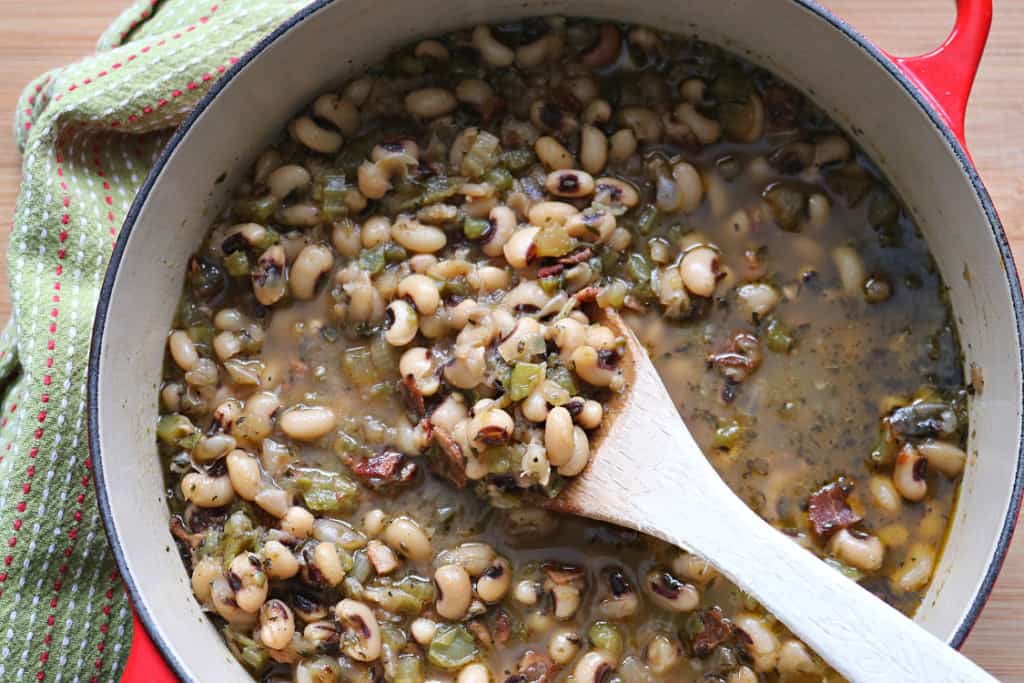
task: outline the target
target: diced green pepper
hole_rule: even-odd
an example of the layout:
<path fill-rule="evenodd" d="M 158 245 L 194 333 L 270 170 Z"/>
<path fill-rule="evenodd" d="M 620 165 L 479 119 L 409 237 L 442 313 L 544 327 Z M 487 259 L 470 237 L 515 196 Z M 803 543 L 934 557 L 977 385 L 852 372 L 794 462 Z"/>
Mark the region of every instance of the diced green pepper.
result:
<path fill-rule="evenodd" d="M 422 683 L 425 679 L 423 668 L 423 662 L 420 656 L 413 654 L 404 654 L 399 656 L 395 664 L 395 671 L 393 683 Z"/>
<path fill-rule="evenodd" d="M 572 373 L 566 366 L 556 362 L 548 367 L 546 371 L 546 378 L 554 382 L 574 396 L 578 394 L 578 390 Z"/>
<path fill-rule="evenodd" d="M 566 255 L 575 248 L 576 242 L 569 234 L 564 226 L 550 226 L 542 229 L 538 232 L 535 239 L 536 253 L 537 257 L 557 257 Z"/>
<path fill-rule="evenodd" d="M 591 625 L 587 632 L 588 638 L 594 648 L 604 651 L 616 660 L 620 658 L 624 648 L 623 637 L 620 629 L 613 624 L 603 621 L 598 621 Z"/>
<path fill-rule="evenodd" d="M 544 377 L 544 366 L 540 364 L 519 362 L 513 368 L 508 381 L 508 393 L 510 400 L 518 402 L 529 396 L 537 385 Z"/>
<path fill-rule="evenodd" d="M 358 494 L 358 487 L 350 478 L 343 474 L 312 469 L 301 469 L 296 471 L 295 483 L 303 495 L 306 506 L 314 512 L 338 512 L 348 510 L 355 504 Z"/>
<path fill-rule="evenodd" d="M 236 203 L 235 208 L 236 215 L 244 220 L 260 223 L 265 223 L 273 217 L 278 208 L 280 203 L 278 199 L 272 195 L 266 195 L 268 196 L 244 199 Z"/>
<path fill-rule="evenodd" d="M 629 292 L 630 288 L 628 284 L 621 280 L 617 279 L 613 279 L 602 287 L 597 297 L 597 304 L 601 307 L 606 307 L 621 308 L 624 303 L 625 297 Z"/>
<path fill-rule="evenodd" d="M 491 228 L 489 221 L 481 219 L 467 218 L 463 221 L 463 231 L 467 239 L 476 240 L 483 238 L 488 233 Z"/>
<path fill-rule="evenodd" d="M 223 635 L 229 647 L 237 657 L 253 674 L 258 675 L 264 670 L 269 662 L 269 656 L 266 648 L 255 640 L 237 631 L 230 626 L 223 629 Z"/>
<path fill-rule="evenodd" d="M 766 327 L 766 333 L 765 337 L 768 348 L 777 353 L 787 353 L 791 351 L 795 345 L 796 341 L 792 331 L 783 322 L 776 318 L 771 317 L 767 320 Z"/>
<path fill-rule="evenodd" d="M 244 277 L 249 275 L 251 271 L 248 255 L 243 250 L 239 250 L 232 253 L 224 258 L 224 266 L 226 271 L 233 277 Z"/>
<path fill-rule="evenodd" d="M 651 265 L 647 258 L 642 254 L 637 252 L 634 252 L 629 255 L 626 265 L 626 271 L 630 278 L 635 283 L 639 284 L 649 281 L 651 276 Z"/>
<path fill-rule="evenodd" d="M 370 386 L 378 381 L 378 373 L 374 362 L 372 349 L 368 346 L 348 347 L 343 351 L 341 357 L 341 368 L 346 377 L 354 384 L 358 386 Z"/>
<path fill-rule="evenodd" d="M 549 296 L 553 296 L 561 289 L 565 286 L 565 277 L 563 273 L 560 273 L 540 278 L 539 283 L 543 291 Z"/>
<path fill-rule="evenodd" d="M 636 220 L 637 229 L 641 235 L 648 235 L 653 231 L 655 222 L 658 217 L 658 209 L 652 204 L 646 204 L 641 210 Z"/>
<path fill-rule="evenodd" d="M 517 149 L 504 152 L 500 158 L 501 165 L 509 171 L 514 173 L 524 170 L 535 162 L 535 156 L 532 150 L 526 149 Z"/>
<path fill-rule="evenodd" d="M 460 625 L 441 625 L 437 630 L 428 648 L 427 656 L 430 663 L 445 670 L 456 670 L 477 659 L 479 652 L 473 637 L 467 629 Z"/>
<path fill-rule="evenodd" d="M 168 446 L 186 448 L 183 443 L 198 437 L 199 433 L 189 418 L 181 414 L 174 413 L 162 416 L 158 420 L 156 433 L 159 440 Z"/>
<path fill-rule="evenodd" d="M 480 130 L 475 137 L 470 147 L 463 158 L 461 165 L 461 173 L 473 179 L 479 178 L 499 163 L 500 151 L 500 140 L 494 135 L 484 130 Z"/>
<path fill-rule="evenodd" d="M 514 182 L 514 178 L 508 170 L 500 168 L 493 168 L 484 175 L 484 180 L 494 186 L 497 191 L 504 192 L 512 189 Z"/>
<path fill-rule="evenodd" d="M 384 268 L 386 264 L 385 245 L 379 245 L 369 249 L 363 249 L 358 256 L 358 262 L 360 267 L 371 275 L 375 275 L 381 272 Z"/>
<path fill-rule="evenodd" d="M 713 445 L 716 448 L 728 450 L 737 444 L 743 436 L 743 427 L 735 420 L 730 420 L 719 425 L 714 434 Z"/>

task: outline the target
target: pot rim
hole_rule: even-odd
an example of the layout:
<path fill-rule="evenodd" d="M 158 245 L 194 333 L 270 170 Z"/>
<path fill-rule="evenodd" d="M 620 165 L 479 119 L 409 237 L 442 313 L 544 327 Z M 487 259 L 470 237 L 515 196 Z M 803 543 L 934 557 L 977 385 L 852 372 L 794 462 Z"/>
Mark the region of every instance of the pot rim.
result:
<path fill-rule="evenodd" d="M 317 0 L 289 18 L 251 48 L 213 84 L 170 138 L 135 197 L 122 225 L 103 280 L 94 320 L 87 369 L 87 413 L 88 447 L 93 461 L 97 501 L 104 528 L 121 575 L 139 619 L 171 669 L 183 680 L 188 680 L 187 668 L 173 647 L 156 627 L 157 620 L 147 607 L 135 578 L 129 570 L 126 557 L 114 525 L 99 439 L 98 384 L 101 349 L 111 295 L 126 247 L 139 215 L 160 175 L 188 132 L 226 86 L 249 64 L 282 36 L 336 0 Z M 1024 368 L 1024 300 L 1014 258 L 1004 229 L 990 195 L 964 147 L 921 89 L 912 82 L 887 54 L 842 19 L 813 0 L 787 0 L 823 19 L 842 36 L 854 43 L 887 72 L 914 100 L 945 140 L 969 181 L 983 210 L 999 251 L 1013 306 L 1014 319 L 1021 351 L 1017 361 Z M 958 650 L 967 638 L 988 601 L 1009 549 L 1016 526 L 1024 492 L 1024 417 L 1023 413 L 1011 500 L 986 572 L 969 608 L 948 643 Z"/>

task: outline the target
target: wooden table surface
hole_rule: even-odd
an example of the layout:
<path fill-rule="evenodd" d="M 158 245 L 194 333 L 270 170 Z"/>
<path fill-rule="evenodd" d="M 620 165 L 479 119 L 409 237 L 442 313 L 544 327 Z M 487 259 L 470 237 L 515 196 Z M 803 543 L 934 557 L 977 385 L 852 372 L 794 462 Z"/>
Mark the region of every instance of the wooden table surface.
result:
<path fill-rule="evenodd" d="M 968 111 L 967 136 L 971 151 L 1005 224 L 1019 263 L 1024 261 L 1024 104 L 1024 46 L 1018 37 L 1024 33 L 1024 3 L 1019 0 L 997 0 L 993 30 Z M 11 118 L 20 89 L 32 76 L 91 52 L 99 34 L 128 0 L 0 0 L 0 221 L 8 226 L 20 181 L 20 159 L 11 137 Z M 990 601 L 964 648 L 967 654 L 1004 681 L 1024 683 L 1024 649 L 1018 641 L 1024 630 L 1024 533 L 1013 546 Z M 953 0 L 826 0 L 826 4 L 891 53 L 906 55 L 922 53 L 939 44 L 954 20 Z M 0 320 L 6 320 L 10 312 L 6 259 L 0 261 Z M 0 245 L 6 253 L 7 230 L 1 231 Z"/>

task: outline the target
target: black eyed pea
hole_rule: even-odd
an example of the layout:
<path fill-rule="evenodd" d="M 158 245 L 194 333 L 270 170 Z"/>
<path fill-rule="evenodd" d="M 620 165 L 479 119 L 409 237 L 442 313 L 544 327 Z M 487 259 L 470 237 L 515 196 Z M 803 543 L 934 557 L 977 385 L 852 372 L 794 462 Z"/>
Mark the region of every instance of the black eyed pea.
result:
<path fill-rule="evenodd" d="M 186 501 L 193 503 L 202 508 L 215 508 L 230 504 L 235 498 L 235 492 L 227 475 L 219 476 L 212 476 L 206 473 L 192 472 L 184 476 L 181 481 L 181 488 L 182 494 Z"/>
<path fill-rule="evenodd" d="M 927 585 L 931 578 L 935 562 L 935 551 L 933 547 L 923 543 L 915 543 L 910 548 L 903 564 L 890 577 L 892 585 L 899 590 L 909 592 L 922 590 Z"/>
<path fill-rule="evenodd" d="M 411 300 L 419 313 L 428 316 L 433 315 L 438 309 L 440 305 L 440 295 L 436 281 L 428 276 L 420 274 L 413 274 L 405 277 L 400 281 L 397 290 L 397 295 L 402 298 L 407 298 Z"/>
<path fill-rule="evenodd" d="M 382 642 L 380 630 L 377 620 L 371 609 L 364 603 L 350 599 L 343 599 L 335 607 L 335 616 L 344 631 L 342 650 L 347 656 L 358 661 L 367 662 L 374 661 L 380 657 L 382 646 Z"/>
<path fill-rule="evenodd" d="M 447 242 L 444 231 L 436 227 L 425 225 L 407 216 L 401 216 L 395 221 L 391 231 L 393 239 L 408 250 L 418 253 L 434 253 L 442 249 Z"/>
<path fill-rule="evenodd" d="M 581 129 L 580 160 L 583 170 L 590 174 L 600 173 L 606 167 L 608 156 L 608 141 L 606 135 L 597 127 L 587 124 Z"/>
<path fill-rule="evenodd" d="M 629 230 L 619 227 L 614 230 L 607 240 L 608 246 L 613 250 L 619 252 L 623 252 L 629 247 L 632 242 L 632 234 Z"/>
<path fill-rule="evenodd" d="M 161 387 L 160 394 L 160 405 L 162 410 L 169 413 L 180 411 L 182 399 L 186 392 L 185 386 L 179 382 L 167 382 Z"/>
<path fill-rule="evenodd" d="M 220 562 L 212 557 L 204 557 L 194 564 L 191 577 L 191 586 L 194 594 L 201 604 L 207 605 L 211 604 L 211 592 L 214 582 L 223 578 L 223 573 Z"/>
<path fill-rule="evenodd" d="M 506 269 L 495 266 L 478 266 L 467 275 L 467 280 L 471 286 L 475 288 L 480 294 L 486 294 L 508 288 L 510 283 L 511 275 Z"/>
<path fill-rule="evenodd" d="M 293 537 L 300 540 L 308 538 L 312 531 L 315 518 L 312 513 L 300 506 L 291 506 L 281 520 L 280 525 L 281 530 L 287 533 Z"/>
<path fill-rule="evenodd" d="M 508 206 L 499 205 L 490 210 L 489 220 L 491 228 L 485 235 L 481 244 L 481 249 L 485 255 L 493 257 L 502 255 L 504 247 L 515 231 L 517 223 L 515 214 Z"/>
<path fill-rule="evenodd" d="M 507 443 L 515 427 L 513 418 L 503 409 L 489 406 L 480 410 L 479 403 L 473 408 L 474 415 L 468 426 L 468 437 L 473 447 L 478 451 L 483 451 L 490 447 Z"/>
<path fill-rule="evenodd" d="M 626 619 L 635 614 L 639 606 L 639 599 L 637 595 L 621 572 L 613 572 L 609 575 L 610 595 L 601 601 L 597 608 L 598 613 L 606 619 L 619 620 Z"/>
<path fill-rule="evenodd" d="M 410 632 L 414 640 L 421 645 L 427 646 L 432 641 L 437 630 L 437 623 L 430 619 L 423 617 L 419 617 L 410 624 Z"/>
<path fill-rule="evenodd" d="M 559 141 L 552 137 L 548 136 L 542 136 L 535 141 L 534 146 L 534 150 L 538 158 L 544 166 L 551 170 L 560 170 L 573 168 L 576 164 L 575 159 L 570 151 L 562 145 Z"/>
<path fill-rule="evenodd" d="M 712 564 L 698 555 L 687 552 L 682 552 L 672 561 L 672 570 L 677 575 L 685 578 L 699 585 L 704 585 L 710 581 L 718 575 L 717 571 Z"/>
<path fill-rule="evenodd" d="M 268 590 L 268 581 L 261 559 L 253 553 L 242 553 L 234 558 L 230 563 L 226 577 L 229 584 L 234 591 L 234 600 L 238 607 L 246 612 L 253 613 L 257 612 L 266 601 Z"/>
<path fill-rule="evenodd" d="M 755 669 L 760 672 L 765 672 L 775 668 L 778 660 L 779 641 L 769 626 L 763 618 L 752 613 L 742 612 L 733 617 L 733 624 L 747 635 L 749 643 L 747 650 L 753 659 Z"/>
<path fill-rule="evenodd" d="M 217 613 L 229 623 L 236 626 L 247 627 L 253 626 L 259 621 L 255 609 L 251 612 L 244 610 L 237 604 L 234 591 L 226 578 L 220 578 L 213 582 L 210 591 L 212 604 Z"/>
<path fill-rule="evenodd" d="M 357 168 L 357 182 L 359 190 L 363 195 L 369 199 L 380 199 L 384 197 L 391 188 L 391 183 L 388 175 L 380 165 L 369 161 L 365 161 Z"/>
<path fill-rule="evenodd" d="M 821 673 L 821 668 L 814 660 L 803 643 L 794 639 L 790 639 L 781 644 L 777 665 L 778 672 L 784 676 L 795 676 Z"/>
<path fill-rule="evenodd" d="M 433 426 L 442 428 L 451 433 L 458 422 L 467 418 L 468 412 L 463 399 L 460 393 L 455 392 L 434 409 L 430 416 L 430 421 Z"/>
<path fill-rule="evenodd" d="M 512 330 L 498 346 L 498 352 L 506 362 L 512 362 L 518 360 L 531 360 L 536 352 L 530 348 L 532 342 L 543 336 L 543 329 L 536 319 L 527 317 L 520 319 Z"/>
<path fill-rule="evenodd" d="M 833 535 L 828 544 L 829 552 L 846 564 L 865 571 L 876 571 L 881 568 L 884 561 L 884 547 L 881 541 L 875 536 L 854 532 L 847 529 L 842 529 Z"/>
<path fill-rule="evenodd" d="M 294 139 L 311 150 L 324 154 L 334 154 L 340 149 L 343 143 L 343 138 L 341 134 L 335 131 L 329 130 L 319 125 L 309 116 L 302 116 L 293 120 L 289 126 L 289 132 Z"/>
<path fill-rule="evenodd" d="M 577 683 L 601 683 L 609 672 L 613 670 L 617 661 L 609 654 L 600 650 L 594 650 L 583 655 L 573 670 L 573 680 Z"/>
<path fill-rule="evenodd" d="M 356 106 L 352 101 L 334 94 L 324 94 L 315 100 L 312 109 L 313 113 L 316 118 L 330 122 L 344 134 L 350 136 L 357 132 L 359 125 L 359 112 Z"/>
<path fill-rule="evenodd" d="M 915 502 L 922 500 L 927 492 L 927 482 L 925 478 L 928 462 L 918 450 L 912 444 L 906 444 L 897 455 L 893 473 L 893 483 L 897 491 L 908 501 Z"/>
<path fill-rule="evenodd" d="M 701 78 L 688 78 L 681 82 L 679 88 L 679 96 L 689 103 L 698 104 L 704 100 L 706 89 L 706 84 Z"/>
<path fill-rule="evenodd" d="M 311 244 L 304 247 L 293 262 L 290 272 L 289 279 L 292 295 L 296 298 L 302 300 L 309 299 L 314 296 L 317 284 L 322 276 L 329 272 L 334 265 L 334 255 L 326 244 Z"/>
<path fill-rule="evenodd" d="M 573 351 L 570 358 L 570 364 L 576 374 L 588 383 L 598 387 L 609 387 L 614 390 L 621 387 L 623 381 L 621 372 L 614 367 L 610 368 L 603 362 L 597 349 L 588 345 L 582 345 Z"/>
<path fill-rule="evenodd" d="M 727 681 L 727 683 L 758 683 L 760 679 L 756 673 L 749 667 L 744 665 L 729 674 Z"/>
<path fill-rule="evenodd" d="M 511 585 L 512 572 L 508 561 L 503 558 L 499 557 L 482 572 L 477 580 L 476 587 L 476 593 L 480 600 L 489 604 L 495 604 L 501 601 L 507 593 Z"/>
<path fill-rule="evenodd" d="M 294 683 L 339 683 L 342 679 L 342 668 L 337 657 L 325 656 L 310 657 L 301 659 L 295 667 Z"/>
<path fill-rule="evenodd" d="M 443 618 L 452 621 L 461 620 L 468 612 L 472 598 L 472 588 L 469 574 L 460 565 L 445 565 L 435 570 L 434 581 L 437 588 L 437 599 L 435 605 L 436 612 Z"/>
<path fill-rule="evenodd" d="M 453 362 L 446 366 L 443 373 L 446 380 L 454 386 L 461 389 L 472 389 L 479 385 L 485 378 L 486 368 L 485 349 L 483 345 L 465 350 L 460 354 L 457 350 L 457 355 Z"/>
<path fill-rule="evenodd" d="M 260 185 L 265 184 L 267 178 L 271 172 L 283 163 L 282 157 L 279 151 L 274 148 L 270 148 L 261 154 L 253 166 L 253 183 Z"/>
<path fill-rule="evenodd" d="M 700 174 L 693 165 L 685 161 L 680 161 L 672 166 L 672 177 L 678 189 L 679 203 L 677 207 L 685 213 L 692 213 L 700 206 L 704 196 L 704 185 Z"/>
<path fill-rule="evenodd" d="M 259 614 L 260 621 L 259 638 L 264 645 L 273 650 L 282 650 L 290 644 L 295 631 L 295 621 L 291 609 L 282 601 L 278 599 L 272 599 L 264 604 L 260 609 Z"/>
<path fill-rule="evenodd" d="M 422 119 L 431 119 L 451 113 L 458 105 L 457 97 L 447 89 L 435 87 L 429 87 L 412 91 L 405 96 L 405 107 L 407 112 L 414 117 Z"/>
<path fill-rule="evenodd" d="M 590 451 L 589 440 L 585 431 L 578 426 L 573 427 L 573 449 L 571 458 L 566 462 L 557 468 L 560 475 L 567 476 L 575 476 L 581 473 L 588 463 L 590 456 Z"/>
<path fill-rule="evenodd" d="M 617 348 L 618 344 L 618 337 L 606 326 L 597 324 L 593 324 L 587 327 L 586 332 L 585 344 L 593 347 L 600 351 L 611 351 Z"/>
<path fill-rule="evenodd" d="M 579 214 L 578 209 L 570 203 L 555 201 L 542 201 L 531 206 L 528 212 L 528 220 L 534 226 L 542 228 L 567 225 L 570 220 Z"/>
<path fill-rule="evenodd" d="M 663 633 L 657 633 L 647 642 L 645 659 L 650 670 L 657 675 L 665 674 L 677 665 L 681 659 L 681 647 L 679 643 L 669 636 Z"/>
<path fill-rule="evenodd" d="M 448 564 L 455 564 L 465 569 L 471 577 L 480 577 L 498 558 L 493 547 L 486 543 L 478 542 L 464 542 L 454 548 L 444 550 L 438 554 L 434 561 L 435 566 L 440 566 Z"/>
<path fill-rule="evenodd" d="M 403 299 L 397 299 L 390 303 L 385 311 L 384 336 L 386 341 L 393 346 L 404 346 L 412 342 L 416 336 L 419 328 L 419 319 L 415 310 L 411 304 Z"/>
<path fill-rule="evenodd" d="M 612 134 L 609 140 L 609 150 L 608 157 L 611 162 L 616 163 L 623 163 L 632 157 L 637 152 L 637 139 L 632 129 L 628 128 L 623 128 Z"/>
<path fill-rule="evenodd" d="M 256 445 L 271 434 L 274 417 L 280 407 L 280 401 L 276 394 L 264 391 L 253 394 L 246 400 L 241 419 L 237 421 L 233 429 L 233 434 L 238 438 Z"/>
<path fill-rule="evenodd" d="M 576 613 L 581 603 L 581 597 L 579 588 L 570 584 L 555 584 L 550 587 L 550 592 L 554 605 L 554 609 L 553 613 L 556 619 L 563 620 L 571 619 Z"/>
<path fill-rule="evenodd" d="M 536 254 L 536 245 L 535 240 L 541 228 L 534 226 L 528 226 L 515 231 L 503 247 L 503 254 L 510 265 L 514 268 L 521 269 L 526 267 Z"/>
<path fill-rule="evenodd" d="M 236 334 L 230 331 L 223 331 L 214 337 L 213 342 L 213 348 L 219 360 L 225 361 L 230 359 L 239 353 L 242 347 L 241 342 Z"/>
<path fill-rule="evenodd" d="M 288 164 L 279 167 L 269 174 L 267 181 L 267 185 L 272 195 L 279 199 L 283 199 L 295 192 L 305 191 L 311 184 L 312 179 L 310 173 L 303 166 L 296 164 Z"/>
<path fill-rule="evenodd" d="M 197 363 L 195 367 L 185 373 L 185 379 L 188 384 L 195 387 L 212 387 L 217 384 L 219 373 L 217 365 L 214 361 L 206 358 L 201 358 Z"/>
<path fill-rule="evenodd" d="M 521 580 L 515 586 L 513 590 L 513 599 L 520 604 L 528 606 L 532 606 L 537 604 L 540 596 L 538 588 L 535 582 L 528 580 Z"/>
<path fill-rule="evenodd" d="M 926 459 L 929 468 L 934 469 L 951 478 L 958 476 L 964 469 L 968 455 L 955 444 L 949 442 L 936 440 L 928 440 L 916 445 L 918 452 Z"/>
<path fill-rule="evenodd" d="M 601 177 L 595 181 L 595 201 L 610 207 L 628 209 L 635 207 L 639 202 L 639 193 L 633 185 L 617 178 Z"/>
<path fill-rule="evenodd" d="M 411 381 L 422 396 L 433 396 L 440 387 L 440 380 L 436 372 L 436 360 L 431 350 L 421 347 L 413 347 L 404 352 L 399 361 L 399 372 L 406 381 Z"/>
<path fill-rule="evenodd" d="M 827 196 L 821 193 L 812 193 L 807 200 L 807 210 L 809 223 L 816 227 L 823 227 L 827 224 L 831 214 L 831 203 Z"/>
<path fill-rule="evenodd" d="M 644 582 L 644 586 L 653 603 L 664 609 L 676 612 L 690 612 L 698 606 L 700 598 L 698 591 L 694 586 L 681 581 L 668 571 L 655 569 L 647 573 Z"/>
<path fill-rule="evenodd" d="M 284 247 L 278 244 L 270 247 L 261 254 L 251 275 L 253 290 L 255 296 L 259 302 L 265 306 L 271 306 L 283 297 L 287 289 L 286 256 Z"/>
<path fill-rule="evenodd" d="M 362 107 L 368 100 L 376 84 L 375 80 L 371 77 L 361 77 L 351 81 L 343 88 L 342 97 L 350 101 L 357 107 Z"/>
<path fill-rule="evenodd" d="M 458 101 L 472 106 L 480 111 L 494 101 L 494 92 L 491 86 L 485 81 L 478 79 L 467 79 L 458 83 L 455 90 L 456 97 Z"/>
<path fill-rule="evenodd" d="M 755 321 L 765 318 L 773 310 L 780 300 L 780 294 L 776 288 L 766 283 L 748 283 L 740 286 L 736 291 L 738 300 L 749 317 Z"/>
<path fill-rule="evenodd" d="M 721 137 L 722 129 L 721 125 L 713 119 L 705 117 L 697 111 L 692 102 L 684 102 L 677 106 L 674 112 L 676 118 L 687 126 L 700 143 L 706 145 L 713 144 Z"/>
<path fill-rule="evenodd" d="M 279 423 L 282 431 L 288 436 L 299 441 L 314 441 L 331 432 L 337 424 L 337 418 L 333 410 L 324 406 L 312 406 L 298 405 L 283 413 L 280 418 Z"/>
<path fill-rule="evenodd" d="M 360 230 L 360 242 L 364 248 L 372 248 L 385 243 L 391 240 L 391 220 L 385 216 L 371 216 L 364 221 Z"/>
<path fill-rule="evenodd" d="M 699 246 L 686 252 L 678 267 L 683 283 L 690 292 L 699 296 L 708 297 L 712 296 L 716 287 L 720 270 L 720 262 L 718 252 L 709 247 Z"/>
<path fill-rule="evenodd" d="M 180 330 L 176 330 L 169 335 L 168 340 L 168 347 L 172 357 L 177 365 L 183 370 L 187 372 L 194 369 L 200 360 L 200 356 L 187 332 Z"/>
<path fill-rule="evenodd" d="M 611 120 L 612 112 L 611 106 L 606 99 L 595 99 L 587 104 L 584 108 L 580 119 L 586 124 L 592 125 L 606 123 Z"/>
<path fill-rule="evenodd" d="M 574 450 L 574 427 L 572 417 L 568 410 L 562 406 L 558 406 L 551 409 L 548 413 L 545 424 L 544 443 L 549 461 L 554 467 L 559 467 L 569 462 L 572 458 Z"/>
<path fill-rule="evenodd" d="M 593 177 L 587 172 L 574 169 L 564 169 L 550 172 L 546 179 L 546 187 L 549 193 L 558 197 L 571 198 L 579 198 L 587 196 L 593 193 L 595 186 Z"/>
<path fill-rule="evenodd" d="M 361 242 L 361 229 L 349 219 L 342 219 L 344 220 L 335 221 L 332 228 L 331 239 L 332 244 L 337 252 L 344 257 L 351 259 L 359 254 Z"/>
<path fill-rule="evenodd" d="M 558 33 L 550 33 L 530 43 L 519 46 L 516 50 L 516 64 L 521 68 L 527 69 L 537 67 L 544 63 L 555 60 L 561 52 L 564 40 Z M 569 88 L 574 96 L 579 92 L 579 88 Z M 576 97 L 577 101 L 582 103 L 589 101 Z"/>
<path fill-rule="evenodd" d="M 263 544 L 261 551 L 267 575 L 273 579 L 284 580 L 294 577 L 299 571 L 299 564 L 297 559 L 290 549 L 278 540 L 270 540 Z"/>
<path fill-rule="evenodd" d="M 536 129 L 560 135 L 564 137 L 571 135 L 579 126 L 578 120 L 574 114 L 558 102 L 544 99 L 536 99 L 531 103 L 529 113 L 531 122 Z M 538 157 L 544 162 L 538 151 Z"/>
<path fill-rule="evenodd" d="M 586 326 L 580 322 L 572 318 L 567 317 L 557 321 L 556 323 L 548 328 L 549 334 L 555 343 L 563 353 L 570 353 L 580 346 L 584 344 L 586 340 Z"/>
<path fill-rule="evenodd" d="M 385 528 L 387 521 L 387 516 L 385 512 L 379 508 L 375 508 L 366 512 L 362 519 L 363 533 L 370 538 L 375 538 L 381 535 Z"/>
<path fill-rule="evenodd" d="M 528 420 L 535 423 L 545 422 L 548 415 L 548 403 L 543 391 L 543 383 L 538 383 L 526 398 L 521 401 L 519 405 L 522 415 Z"/>
<path fill-rule="evenodd" d="M 869 483 L 869 489 L 872 501 L 879 509 L 891 515 L 896 515 L 902 510 L 902 500 L 901 495 L 896 489 L 891 478 L 884 475 L 877 475 L 872 477 Z"/>
<path fill-rule="evenodd" d="M 847 295 L 858 297 L 862 296 L 864 284 L 867 278 L 867 271 L 862 258 L 854 248 L 849 246 L 841 246 L 835 248 L 832 253 L 834 263 L 839 274 L 843 290 Z"/>
<path fill-rule="evenodd" d="M 514 51 L 494 38 L 488 26 L 478 26 L 473 30 L 471 38 L 473 46 L 478 50 L 481 56 L 488 65 L 501 68 L 511 66 L 515 61 L 516 56 Z"/>
<path fill-rule="evenodd" d="M 308 560 L 319 574 L 326 586 L 336 586 L 344 580 L 346 572 L 341 560 L 338 547 L 334 542 L 328 541 L 317 542 L 313 550 L 311 556 Z"/>
<path fill-rule="evenodd" d="M 228 454 L 226 460 L 228 475 L 232 486 L 237 494 L 245 500 L 253 500 L 260 489 L 262 482 L 262 476 L 257 459 L 252 455 L 240 449 L 235 449 Z"/>
<path fill-rule="evenodd" d="M 850 158 L 851 154 L 851 147 L 848 141 L 844 137 L 837 135 L 830 135 L 821 139 L 815 145 L 813 164 L 818 166 L 839 161 L 844 161 Z"/>
<path fill-rule="evenodd" d="M 601 403 L 592 399 L 588 399 L 584 401 L 582 408 L 575 418 L 578 425 L 584 429 L 589 430 L 596 429 L 600 424 L 603 418 L 604 409 Z"/>
<path fill-rule="evenodd" d="M 287 512 L 291 503 L 291 494 L 288 492 L 273 485 L 261 485 L 260 489 L 253 498 L 253 501 L 266 512 L 276 518 L 282 518 Z"/>
<path fill-rule="evenodd" d="M 576 631 L 571 629 L 558 629 L 552 635 L 548 643 L 548 653 L 554 663 L 558 665 L 566 665 L 574 659 L 578 653 L 582 642 L 582 639 Z"/>
<path fill-rule="evenodd" d="M 459 672 L 456 678 L 456 683 L 489 683 L 491 679 L 490 673 L 486 666 L 480 663 L 472 663 L 463 667 Z"/>
<path fill-rule="evenodd" d="M 193 460 L 201 464 L 206 464 L 214 462 L 227 455 L 236 446 L 236 441 L 232 436 L 222 433 L 216 433 L 208 436 L 203 436 L 192 450 L 192 456 Z"/>
<path fill-rule="evenodd" d="M 401 516 L 391 521 L 384 530 L 382 538 L 385 543 L 401 555 L 415 562 L 424 562 L 429 560 L 432 555 L 431 540 L 417 522 L 406 516 Z"/>
<path fill-rule="evenodd" d="M 618 112 L 616 118 L 620 124 L 632 130 L 636 140 L 643 143 L 654 143 L 660 140 L 662 133 L 662 124 L 658 116 L 653 110 L 642 107 L 625 107 Z"/>

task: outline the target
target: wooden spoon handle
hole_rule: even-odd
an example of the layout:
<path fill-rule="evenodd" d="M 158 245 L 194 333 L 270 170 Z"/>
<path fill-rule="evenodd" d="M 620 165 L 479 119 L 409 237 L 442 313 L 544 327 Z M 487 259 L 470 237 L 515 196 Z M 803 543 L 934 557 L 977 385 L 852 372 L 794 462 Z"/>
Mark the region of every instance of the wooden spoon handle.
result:
<path fill-rule="evenodd" d="M 686 538 L 671 539 L 678 545 L 690 548 L 702 556 L 715 558 L 715 564 L 725 576 L 752 595 L 838 671 L 853 682 L 925 681 L 929 683 L 983 681 L 996 680 L 965 657 L 897 611 L 796 544 L 762 520 L 737 499 L 733 498 L 739 504 L 713 510 L 718 520 L 713 534 L 692 533 L 693 527 L 687 523 Z M 663 509 L 662 529 L 670 529 L 678 513 L 667 506 Z"/>

